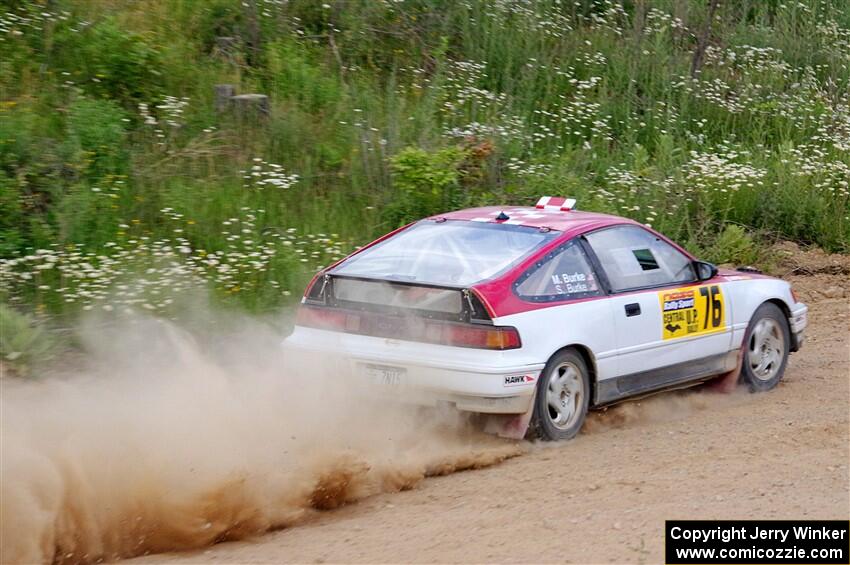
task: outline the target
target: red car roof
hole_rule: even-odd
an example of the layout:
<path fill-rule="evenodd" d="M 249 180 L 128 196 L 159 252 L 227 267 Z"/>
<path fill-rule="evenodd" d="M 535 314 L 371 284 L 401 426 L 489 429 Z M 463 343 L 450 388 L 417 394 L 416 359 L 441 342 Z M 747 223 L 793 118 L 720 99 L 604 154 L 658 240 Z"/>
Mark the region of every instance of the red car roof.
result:
<path fill-rule="evenodd" d="M 547 228 L 564 232 L 581 233 L 587 230 L 614 224 L 631 223 L 636 223 L 629 219 L 611 215 L 573 210 L 568 211 L 550 210 L 539 209 L 534 207 L 522 207 L 512 206 L 500 207 L 492 206 L 461 210 L 433 216 L 429 219 L 461 220 L 520 225 L 537 228 Z M 507 220 L 497 220 L 501 212 L 508 216 Z"/>

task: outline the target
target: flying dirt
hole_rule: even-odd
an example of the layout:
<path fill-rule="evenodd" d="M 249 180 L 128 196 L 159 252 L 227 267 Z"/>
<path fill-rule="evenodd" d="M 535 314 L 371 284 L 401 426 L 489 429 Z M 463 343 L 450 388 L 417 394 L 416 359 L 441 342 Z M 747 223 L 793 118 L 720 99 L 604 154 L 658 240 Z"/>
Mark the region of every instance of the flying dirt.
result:
<path fill-rule="evenodd" d="M 368 391 L 340 382 L 323 382 L 279 352 L 279 336 L 248 326 L 204 346 L 173 324 L 150 319 L 110 328 L 108 341 L 102 329 L 85 332 L 91 357 L 78 369 L 37 382 L 2 381 L 2 507 L 0 541 L 3 563 L 83 563 L 207 545 L 297 524 L 313 511 L 331 509 L 376 493 L 411 489 L 426 476 L 486 466 L 522 453 L 524 447 L 475 432 L 458 415 L 425 413 L 407 406 L 388 405 L 370 397 Z"/>

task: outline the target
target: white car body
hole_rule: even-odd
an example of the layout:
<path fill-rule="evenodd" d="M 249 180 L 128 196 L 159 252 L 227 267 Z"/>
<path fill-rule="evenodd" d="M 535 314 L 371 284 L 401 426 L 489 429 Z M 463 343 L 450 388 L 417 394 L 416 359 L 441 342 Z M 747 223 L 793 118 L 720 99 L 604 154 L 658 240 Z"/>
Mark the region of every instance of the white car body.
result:
<path fill-rule="evenodd" d="M 603 292 L 593 297 L 524 306 L 516 296 L 508 296 L 506 288 L 516 288 L 517 277 L 534 266 L 534 254 L 497 277 L 469 287 L 489 308 L 492 326 L 515 328 L 521 339 L 521 347 L 502 350 L 482 349 L 410 340 L 389 335 L 368 335 L 340 329 L 324 329 L 297 324 L 284 346 L 301 355 L 313 355 L 317 362 L 332 363 L 348 375 L 371 379 L 380 388 L 402 398 L 406 395 L 423 404 L 447 403 L 460 410 L 491 414 L 530 414 L 537 383 L 548 360 L 568 346 L 584 354 L 592 377 L 590 407 L 597 407 L 642 394 L 696 383 L 735 369 L 741 362 L 740 352 L 753 314 L 763 303 L 774 302 L 787 316 L 792 352 L 801 346 L 807 321 L 807 307 L 796 300 L 788 283 L 753 272 L 715 271 L 706 279 L 623 292 Z M 625 219 L 577 212 L 545 210 L 543 217 L 523 221 L 530 226 L 560 232 L 548 246 L 572 240 L 594 230 L 635 224 Z M 674 337 L 681 329 L 670 323 L 664 308 L 681 308 L 678 320 L 691 316 L 709 316 L 709 297 L 721 304 L 717 327 L 705 332 L 697 327 L 693 335 Z M 493 208 L 459 212 L 425 221 L 479 221 L 481 217 L 495 223 Z M 511 218 L 531 214 L 535 209 L 508 209 Z M 504 296 L 505 306 L 492 305 L 491 296 Z M 332 267 L 319 275 L 332 276 L 339 268 Z"/>

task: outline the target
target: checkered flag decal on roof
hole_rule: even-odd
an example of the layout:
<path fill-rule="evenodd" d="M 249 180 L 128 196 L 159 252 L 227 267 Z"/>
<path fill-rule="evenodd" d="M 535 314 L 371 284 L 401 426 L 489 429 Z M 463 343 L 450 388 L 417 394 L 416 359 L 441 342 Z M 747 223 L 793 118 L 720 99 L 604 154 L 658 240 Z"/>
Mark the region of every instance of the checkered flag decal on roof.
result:
<path fill-rule="evenodd" d="M 556 197 L 544 196 L 537 202 L 536 207 L 538 209 L 548 210 L 567 211 L 574 209 L 576 203 L 576 199 L 569 199 L 561 197 Z"/>

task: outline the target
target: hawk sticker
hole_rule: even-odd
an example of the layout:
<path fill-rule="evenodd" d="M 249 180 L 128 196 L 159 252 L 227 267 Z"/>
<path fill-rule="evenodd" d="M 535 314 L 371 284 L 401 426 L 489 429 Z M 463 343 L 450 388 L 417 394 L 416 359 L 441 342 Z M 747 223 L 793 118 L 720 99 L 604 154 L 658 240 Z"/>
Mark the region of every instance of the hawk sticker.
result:
<path fill-rule="evenodd" d="M 664 340 L 714 333 L 725 330 L 725 303 L 722 290 L 719 285 L 707 285 L 703 286 L 683 288 L 663 291 L 658 293 L 662 317 L 662 336 Z"/>
<path fill-rule="evenodd" d="M 534 376 L 528 375 L 517 375 L 513 376 L 504 376 L 504 386 L 506 387 L 528 385 L 533 384 L 536 380 Z"/>

